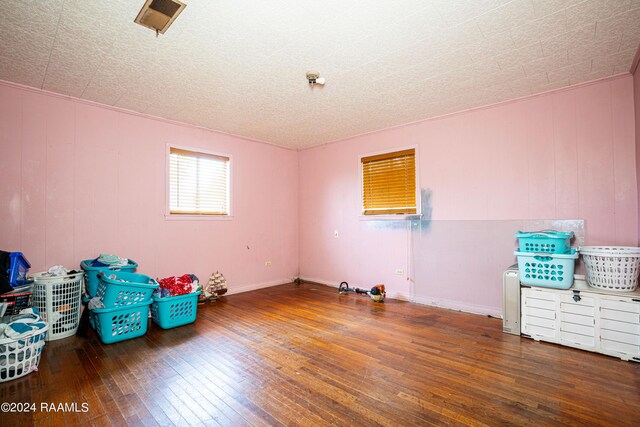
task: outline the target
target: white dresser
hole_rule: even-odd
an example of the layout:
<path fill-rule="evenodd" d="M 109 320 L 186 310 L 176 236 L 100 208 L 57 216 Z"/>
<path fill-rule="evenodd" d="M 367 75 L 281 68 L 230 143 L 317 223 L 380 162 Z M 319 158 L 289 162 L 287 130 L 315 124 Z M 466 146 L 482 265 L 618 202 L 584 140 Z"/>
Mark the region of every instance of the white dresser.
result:
<path fill-rule="evenodd" d="M 521 334 L 534 339 L 551 342 L 618 357 L 624 360 L 640 361 L 640 291 L 628 293 L 611 292 L 588 287 L 585 283 L 581 286 L 578 281 L 570 290 L 521 287 Z"/>

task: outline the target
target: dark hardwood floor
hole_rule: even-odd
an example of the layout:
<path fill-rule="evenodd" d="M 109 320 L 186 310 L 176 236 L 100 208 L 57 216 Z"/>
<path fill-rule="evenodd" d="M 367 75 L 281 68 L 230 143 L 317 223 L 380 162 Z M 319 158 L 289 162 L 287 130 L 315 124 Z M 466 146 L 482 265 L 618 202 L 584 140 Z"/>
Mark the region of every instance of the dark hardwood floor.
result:
<path fill-rule="evenodd" d="M 75 337 L 46 343 L 39 371 L 0 386 L 0 402 L 36 403 L 36 412 L 0 414 L 1 426 L 33 425 L 314 425 L 380 425 L 397 426 L 426 425 L 639 425 L 640 412 L 640 364 L 546 343 L 542 343 L 502 333 L 500 320 L 392 300 L 379 304 L 356 294 L 338 295 L 337 289 L 308 283 L 298 286 L 291 284 L 230 296 L 199 308 L 197 323 L 167 331 L 151 324 L 145 337 L 109 345 L 102 344 L 92 330 L 87 339 Z M 77 403 L 79 412 L 40 411 L 41 403 Z M 82 403 L 88 404 L 88 412 L 82 412 Z"/>

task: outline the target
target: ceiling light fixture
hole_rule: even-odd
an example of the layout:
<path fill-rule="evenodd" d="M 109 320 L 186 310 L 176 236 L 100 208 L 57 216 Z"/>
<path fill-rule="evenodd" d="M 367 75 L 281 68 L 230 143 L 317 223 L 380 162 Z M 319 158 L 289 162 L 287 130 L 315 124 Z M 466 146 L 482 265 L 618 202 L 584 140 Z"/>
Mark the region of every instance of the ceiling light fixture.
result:
<path fill-rule="evenodd" d="M 317 84 L 320 85 L 324 85 L 325 83 L 325 79 L 320 77 L 320 76 L 319 72 L 314 71 L 310 71 L 306 73 L 306 77 L 308 81 L 310 86 L 312 87 Z"/>
<path fill-rule="evenodd" d="M 143 6 L 134 21 L 134 22 L 156 31 L 156 36 L 164 33 L 186 6 L 186 4 L 177 0 L 146 0 Z"/>

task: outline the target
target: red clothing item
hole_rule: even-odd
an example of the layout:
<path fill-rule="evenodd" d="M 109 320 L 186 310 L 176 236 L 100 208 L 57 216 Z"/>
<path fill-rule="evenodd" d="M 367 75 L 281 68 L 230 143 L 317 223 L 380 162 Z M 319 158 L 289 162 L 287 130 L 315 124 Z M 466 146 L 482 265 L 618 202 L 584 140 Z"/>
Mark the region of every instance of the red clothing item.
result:
<path fill-rule="evenodd" d="M 179 277 L 173 276 L 158 280 L 161 289 L 165 289 L 169 292 L 171 296 L 175 296 L 187 294 L 192 291 L 192 280 L 189 274 L 185 274 Z"/>

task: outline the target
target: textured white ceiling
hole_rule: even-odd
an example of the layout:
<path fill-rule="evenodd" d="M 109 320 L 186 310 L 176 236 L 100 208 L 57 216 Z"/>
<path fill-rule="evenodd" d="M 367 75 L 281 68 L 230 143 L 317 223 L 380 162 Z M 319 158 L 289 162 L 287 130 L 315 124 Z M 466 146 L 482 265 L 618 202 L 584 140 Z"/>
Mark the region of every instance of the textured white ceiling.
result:
<path fill-rule="evenodd" d="M 184 0 L 188 5 L 167 33 L 157 38 L 153 31 L 132 23 L 145 0 L 3 0 L 0 9 L 0 79 L 158 116 L 177 120 L 294 148 L 301 148 L 405 123 L 628 72 L 640 42 L 640 0 L 350 0 L 243 0 Z M 326 86 L 310 88 L 305 79 L 306 70 L 318 70 L 327 81 Z"/>

